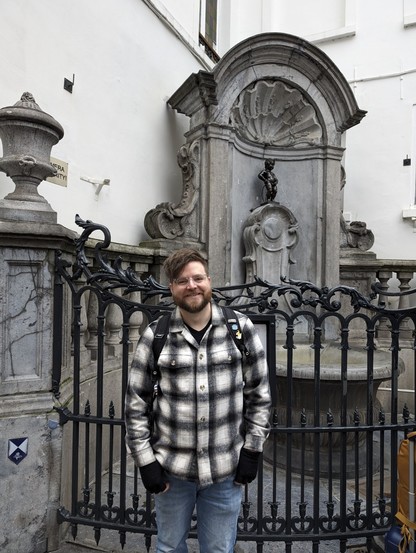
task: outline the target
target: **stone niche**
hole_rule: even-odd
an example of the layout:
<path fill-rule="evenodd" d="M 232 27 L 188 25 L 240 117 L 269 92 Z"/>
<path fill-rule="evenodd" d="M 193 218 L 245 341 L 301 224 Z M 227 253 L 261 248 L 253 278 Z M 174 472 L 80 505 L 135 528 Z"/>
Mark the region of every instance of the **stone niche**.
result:
<path fill-rule="evenodd" d="M 348 83 L 335 65 L 321 50 L 300 38 L 285 34 L 271 33 L 254 36 L 233 47 L 218 63 L 212 72 L 201 71 L 190 76 L 169 100 L 170 107 L 190 117 L 190 128 L 178 157 L 183 174 L 183 194 L 178 204 L 162 203 L 146 215 L 145 226 L 153 241 L 173 241 L 179 244 L 196 244 L 208 254 L 213 281 L 218 285 L 245 281 L 243 232 L 251 213 L 263 203 L 262 184 L 258 176 L 268 158 L 274 161 L 278 184 L 276 199 L 272 203 L 279 204 L 292 213 L 298 224 L 298 240 L 295 253 L 296 263 L 291 266 L 291 278 L 309 280 L 319 285 L 336 285 L 339 281 L 341 186 L 342 133 L 359 122 L 366 113 L 359 109 Z"/>

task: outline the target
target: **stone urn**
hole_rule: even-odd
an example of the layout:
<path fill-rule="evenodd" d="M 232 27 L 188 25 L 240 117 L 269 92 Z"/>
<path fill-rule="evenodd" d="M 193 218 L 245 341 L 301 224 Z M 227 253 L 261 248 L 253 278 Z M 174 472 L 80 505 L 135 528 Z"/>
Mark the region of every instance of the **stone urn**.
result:
<path fill-rule="evenodd" d="M 12 106 L 0 109 L 0 136 L 3 146 L 3 156 L 0 160 L 0 171 L 4 172 L 15 182 L 15 190 L 0 201 L 0 220 L 29 221 L 52 223 L 56 223 L 57 219 L 56 213 L 49 204 L 38 192 L 38 186 L 45 178 L 56 175 L 56 170 L 50 162 L 51 149 L 64 135 L 63 128 L 53 117 L 41 110 L 31 93 L 25 92 L 17 103 Z"/>

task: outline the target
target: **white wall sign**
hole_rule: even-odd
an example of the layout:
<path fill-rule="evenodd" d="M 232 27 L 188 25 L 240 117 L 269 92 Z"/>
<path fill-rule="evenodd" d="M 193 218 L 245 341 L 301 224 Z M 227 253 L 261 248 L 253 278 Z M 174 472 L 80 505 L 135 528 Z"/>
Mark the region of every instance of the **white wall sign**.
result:
<path fill-rule="evenodd" d="M 56 176 L 50 177 L 49 176 L 46 180 L 49 182 L 60 185 L 65 187 L 67 186 L 68 168 L 68 164 L 61 160 L 51 157 L 50 162 L 57 170 Z"/>

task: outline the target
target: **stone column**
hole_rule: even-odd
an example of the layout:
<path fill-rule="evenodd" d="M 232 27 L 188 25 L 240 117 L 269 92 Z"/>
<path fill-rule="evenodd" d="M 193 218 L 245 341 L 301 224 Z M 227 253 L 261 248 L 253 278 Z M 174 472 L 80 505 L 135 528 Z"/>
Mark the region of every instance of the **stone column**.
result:
<path fill-rule="evenodd" d="M 0 161 L 0 170 L 5 171 L 15 182 L 16 190 L 0 201 L 0 430 L 1 481 L 3 496 L 3 507 L 0 512 L 0 550 L 4 553 L 42 553 L 56 548 L 59 533 L 56 521 L 56 510 L 59 505 L 61 453 L 61 431 L 53 407 L 56 400 L 52 393 L 52 354 L 54 255 L 56 249 L 71 251 L 75 234 L 56 223 L 56 214 L 46 200 L 37 193 L 37 186 L 47 176 L 54 173 L 49 161 L 51 148 L 63 135 L 62 127 L 50 116 L 41 111 L 30 94 L 25 94 L 17 104 L 0 110 L 0 136 L 2 140 L 4 157 Z"/>

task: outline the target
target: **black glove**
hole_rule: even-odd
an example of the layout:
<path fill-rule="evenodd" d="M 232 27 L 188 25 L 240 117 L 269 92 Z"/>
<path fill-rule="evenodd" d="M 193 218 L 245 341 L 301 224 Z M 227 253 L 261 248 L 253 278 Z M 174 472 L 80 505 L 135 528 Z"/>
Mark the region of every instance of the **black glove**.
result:
<path fill-rule="evenodd" d="M 142 480 L 144 486 L 149 492 L 157 494 L 164 491 L 167 485 L 168 480 L 164 471 L 158 461 L 155 461 L 147 465 L 140 467 L 139 468 Z"/>
<path fill-rule="evenodd" d="M 252 482 L 256 477 L 258 469 L 258 463 L 260 452 L 248 450 L 249 449 L 242 448 L 240 452 L 240 456 L 235 478 L 235 482 L 241 484 L 246 484 Z"/>

